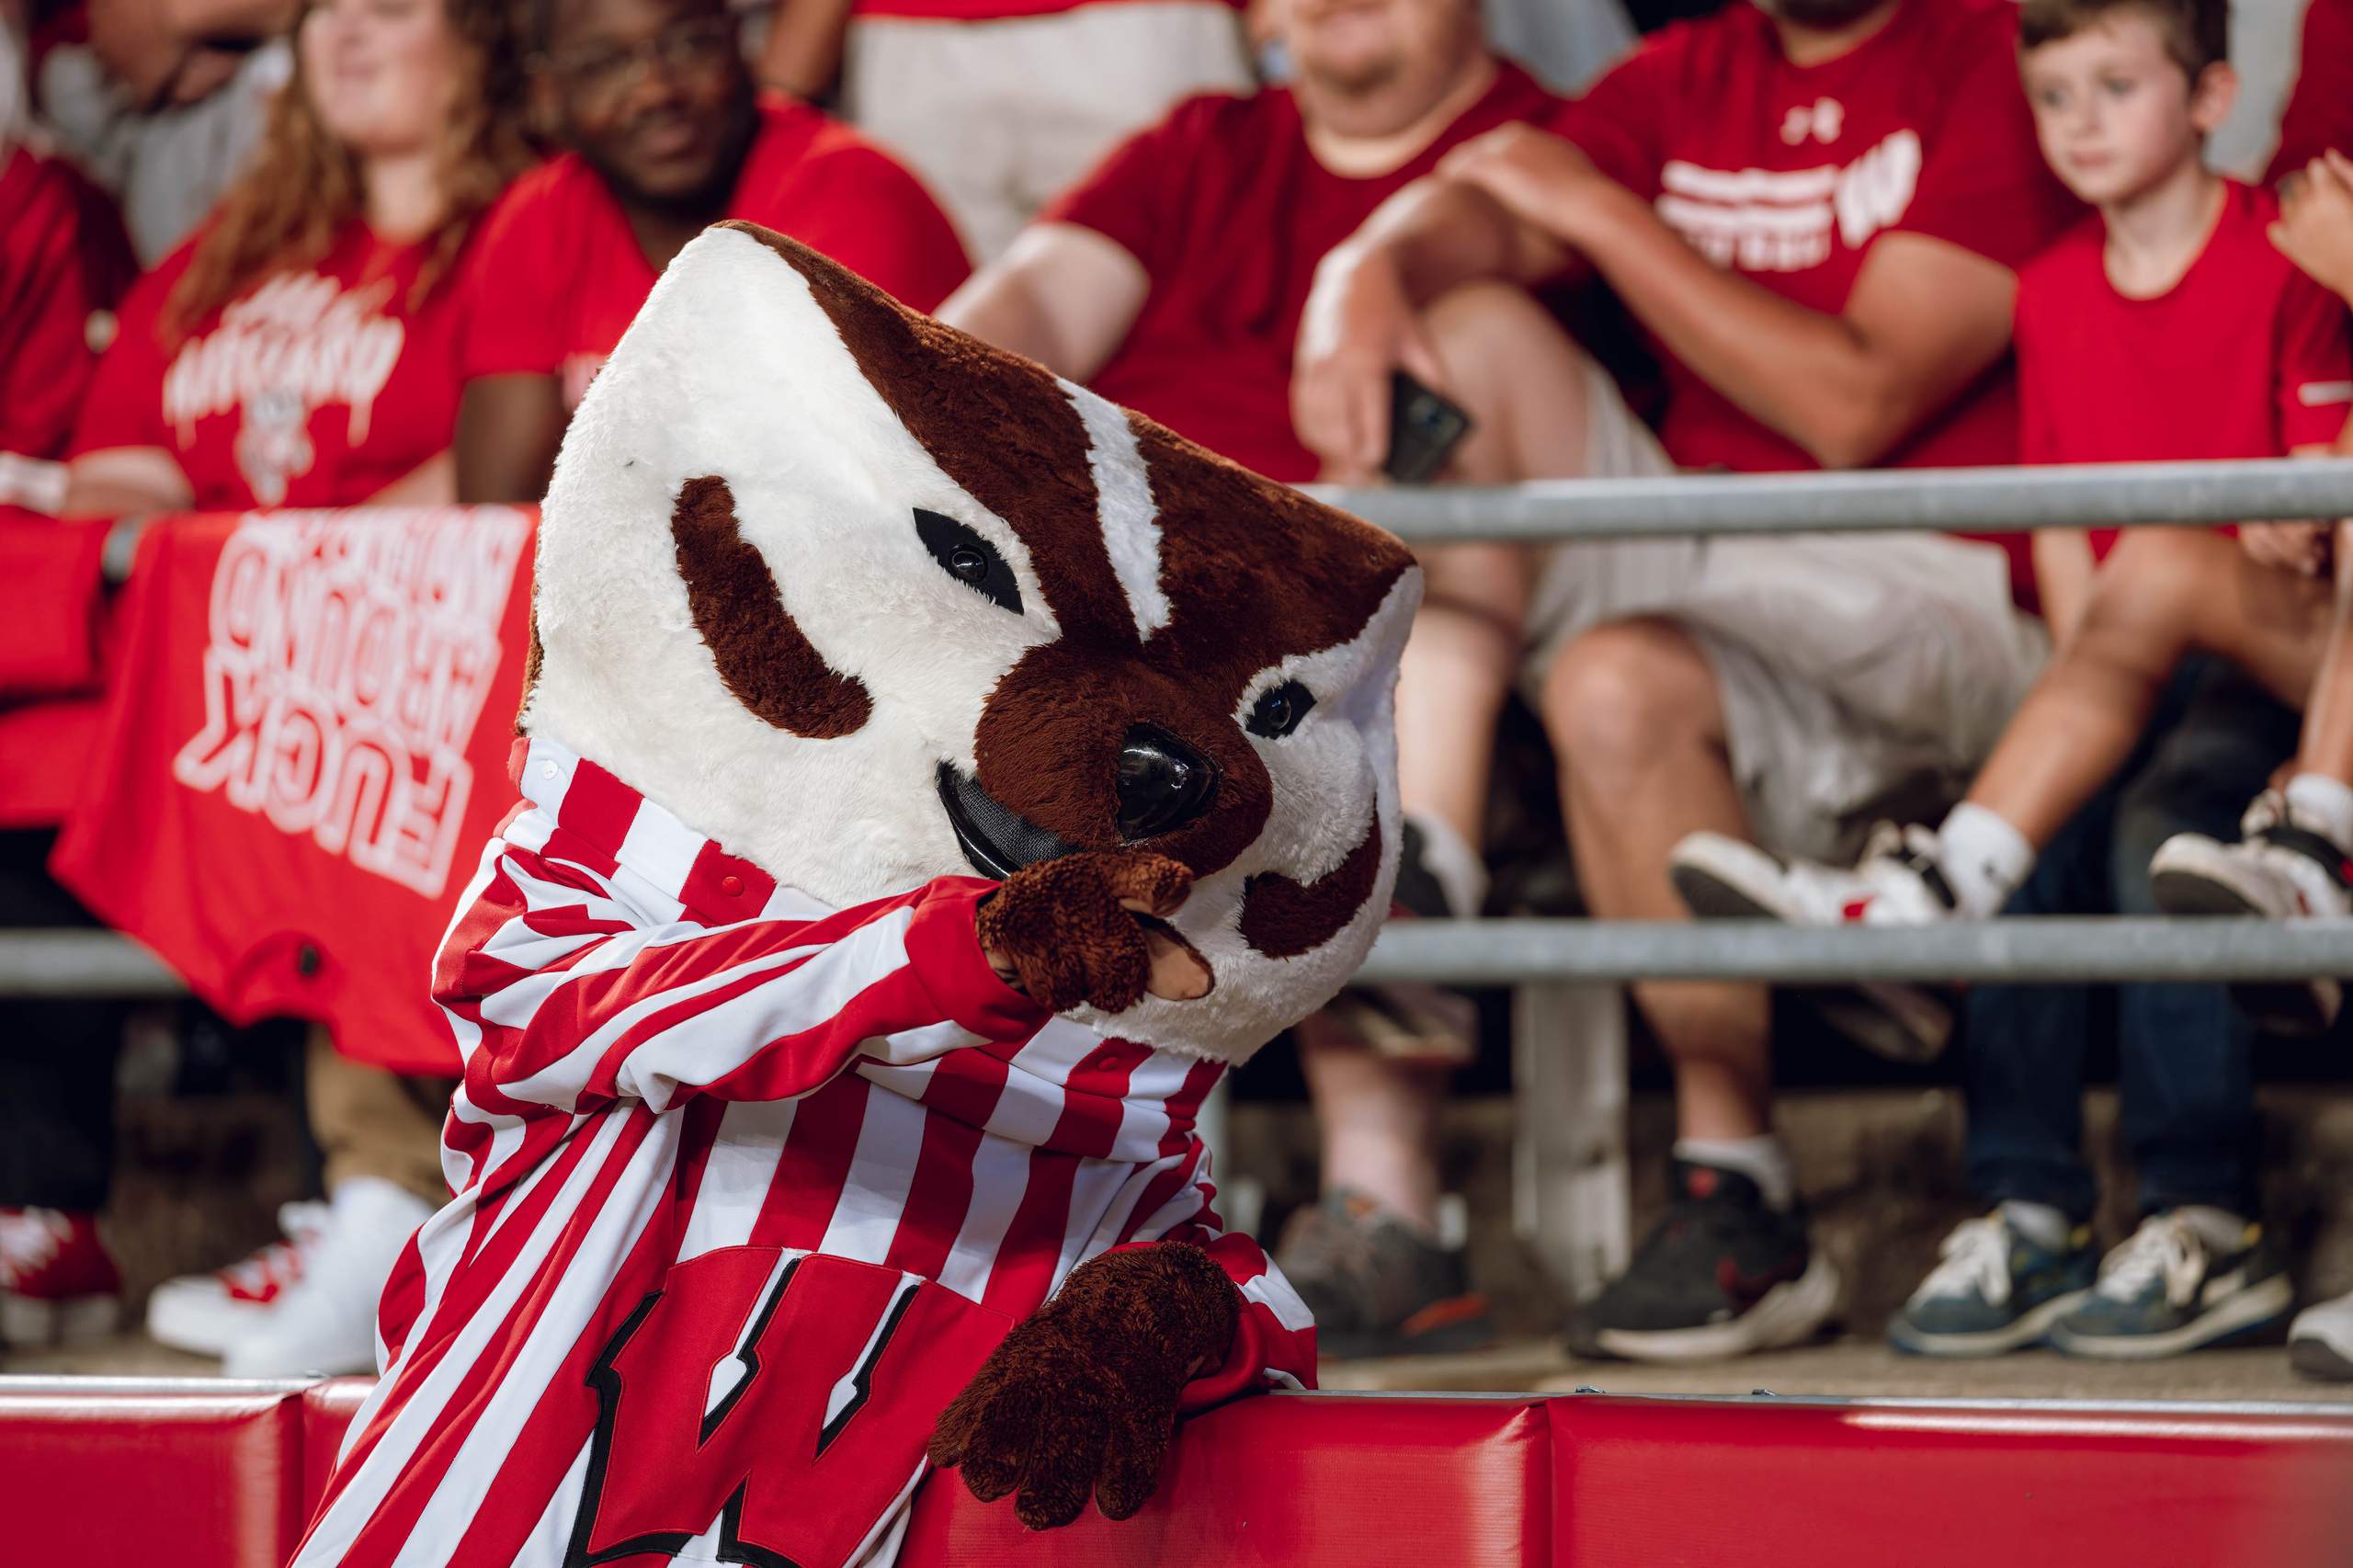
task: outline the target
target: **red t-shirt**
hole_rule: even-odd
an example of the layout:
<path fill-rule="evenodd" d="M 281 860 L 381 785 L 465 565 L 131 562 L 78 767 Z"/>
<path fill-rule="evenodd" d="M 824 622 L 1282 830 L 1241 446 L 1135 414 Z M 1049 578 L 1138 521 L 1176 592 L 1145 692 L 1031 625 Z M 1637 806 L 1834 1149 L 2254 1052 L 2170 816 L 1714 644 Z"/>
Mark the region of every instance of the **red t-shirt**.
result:
<path fill-rule="evenodd" d="M 62 457 L 97 361 L 93 340 L 102 346 L 108 328 L 102 320 L 138 272 L 119 222 L 104 197 L 65 164 L 22 146 L 0 146 L 0 504 L 32 505 L 40 498 L 31 484 L 17 493 L 17 469 L 24 462 Z"/>
<path fill-rule="evenodd" d="M 485 222 L 467 287 L 471 314 L 461 355 L 463 375 L 545 374 L 562 378 L 566 408 L 574 405 L 642 305 L 657 279 L 603 178 L 579 155 L 566 153 L 517 181 Z M 803 102 L 768 97 L 726 213 L 790 235 L 848 267 L 919 311 L 931 311 L 969 275 L 969 263 L 951 224 L 918 181 L 880 147 Z"/>
<path fill-rule="evenodd" d="M 2105 228 L 2097 216 L 2079 225 L 2021 270 L 2015 328 L 2021 411 L 2020 460 L 2036 463 L 2277 458 L 2295 448 L 2334 441 L 2353 407 L 2353 325 L 2342 302 L 2295 267 L 2269 244 L 2265 232 L 2279 208 L 2269 192 L 2231 182 L 2218 224 L 2200 253 L 2171 290 L 2152 299 L 2128 299 L 2109 282 L 2103 257 Z M 2105 557 L 2117 537 L 2113 528 L 2091 535 L 2095 559 Z"/>
<path fill-rule="evenodd" d="M 2006 0 L 1908 0 L 1881 29 L 1834 61 L 1802 68 L 1784 60 L 1771 19 L 1746 3 L 1658 33 L 1548 125 L 1580 146 L 1602 171 L 1652 202 L 1661 218 L 1714 262 L 1798 304 L 1830 314 L 1843 311 L 1870 246 L 1882 234 L 1903 231 L 1946 241 L 2015 268 L 2082 211 L 2043 165 L 2017 74 L 2015 6 Z M 1668 400 L 1659 435 L 1668 454 L 1682 467 L 1769 472 L 1816 467 L 1803 449 L 1751 417 L 1663 350 Z M 2015 451 L 2015 411 L 2006 371 L 1993 374 L 1883 460 L 1891 466 L 2007 463 Z"/>
<path fill-rule="evenodd" d="M 2353 153 L 2353 0 L 2309 0 L 2303 17 L 2297 78 L 2282 114 L 2278 148 L 2267 178 L 2271 184 L 2302 168 L 2314 157 L 2329 148 Z"/>
<path fill-rule="evenodd" d="M 117 338 L 101 361 L 73 440 L 74 455 L 118 448 L 160 448 L 174 456 L 188 479 L 195 510 L 359 505 L 450 446 L 459 389 L 454 370 L 460 290 L 445 278 L 420 301 L 413 297 L 429 246 L 385 242 L 354 221 L 313 267 L 270 273 L 176 341 L 167 341 L 160 318 L 204 231 L 142 278 L 123 302 Z"/>
<path fill-rule="evenodd" d="M 1491 88 L 1414 159 L 1386 176 L 1355 179 L 1330 172 L 1312 155 L 1294 97 L 1277 87 L 1246 97 L 1204 96 L 1179 104 L 1163 122 L 1131 138 L 1039 216 L 1096 230 L 1134 256 L 1151 278 L 1146 301 L 1120 347 L 1089 382 L 1094 391 L 1143 413 L 1210 449 L 1279 481 L 1298 482 L 1315 478 L 1318 464 L 1291 428 L 1288 389 L 1300 322 L 1317 263 L 1399 187 L 1429 173 L 1443 153 L 1465 140 L 1510 121 L 1540 119 L 1560 102 L 1520 69 L 1506 63 Z"/>

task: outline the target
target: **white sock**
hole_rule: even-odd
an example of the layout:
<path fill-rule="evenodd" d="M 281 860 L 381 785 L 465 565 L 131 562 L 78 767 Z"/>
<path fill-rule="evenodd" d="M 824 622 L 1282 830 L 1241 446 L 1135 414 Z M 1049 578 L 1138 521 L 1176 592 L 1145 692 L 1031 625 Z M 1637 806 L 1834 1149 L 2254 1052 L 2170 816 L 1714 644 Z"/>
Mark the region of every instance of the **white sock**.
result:
<path fill-rule="evenodd" d="M 2353 854 L 2353 786 L 2324 774 L 2300 771 L 2290 779 L 2284 789 L 2290 820 L 2295 825 L 2321 833 L 2341 850 Z"/>
<path fill-rule="evenodd" d="M 1995 916 L 2033 869 L 2037 851 L 2013 824 L 1995 812 L 1971 801 L 1963 801 L 1951 810 L 1938 831 L 1940 868 L 1958 902 L 1958 913 L 1971 919 Z"/>
<path fill-rule="evenodd" d="M 2005 1200 L 1998 1205 L 1998 1212 L 2018 1232 L 2048 1251 L 2065 1251 L 2074 1228 L 2063 1210 L 2053 1205 L 2024 1200 Z"/>
<path fill-rule="evenodd" d="M 2250 1222 L 2245 1217 L 2217 1206 L 2189 1205 L 2173 1210 L 2174 1214 L 2188 1223 L 2210 1250 L 2218 1253 L 2234 1252 L 2244 1245 Z"/>
<path fill-rule="evenodd" d="M 1489 876 L 1480 853 L 1448 821 L 1433 813 L 1409 812 L 1406 817 L 1419 831 L 1423 839 L 1423 862 L 1445 896 L 1450 912 L 1458 917 L 1474 917 L 1480 913 L 1488 887 Z"/>
<path fill-rule="evenodd" d="M 1677 1138 L 1672 1148 L 1676 1159 L 1741 1174 L 1756 1183 L 1768 1206 L 1779 1212 L 1790 1209 L 1795 1198 L 1793 1169 L 1786 1149 L 1777 1136 L 1768 1134 L 1734 1139 Z"/>

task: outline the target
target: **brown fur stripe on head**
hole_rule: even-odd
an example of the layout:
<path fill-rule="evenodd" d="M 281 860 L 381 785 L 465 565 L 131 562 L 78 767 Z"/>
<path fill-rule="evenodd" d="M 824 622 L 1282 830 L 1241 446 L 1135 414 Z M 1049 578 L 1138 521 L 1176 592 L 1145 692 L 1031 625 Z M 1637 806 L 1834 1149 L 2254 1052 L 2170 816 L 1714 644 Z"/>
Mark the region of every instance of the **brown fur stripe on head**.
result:
<path fill-rule="evenodd" d="M 1136 638 L 1124 595 L 1103 542 L 1084 425 L 1067 395 L 1045 369 L 904 309 L 882 291 L 813 250 L 753 223 L 724 223 L 768 245 L 801 274 L 873 390 L 950 480 L 1019 533 L 1063 635 L 1087 642 L 1104 636 L 1131 645 Z"/>
<path fill-rule="evenodd" d="M 742 537 L 729 484 L 716 476 L 687 480 L 674 508 L 672 523 L 678 569 L 686 586 L 692 617 L 727 687 L 746 709 L 776 728 L 813 739 L 836 739 L 860 730 L 871 713 L 871 699 L 861 681 L 831 669 L 783 606 L 773 574 L 760 552 Z"/>

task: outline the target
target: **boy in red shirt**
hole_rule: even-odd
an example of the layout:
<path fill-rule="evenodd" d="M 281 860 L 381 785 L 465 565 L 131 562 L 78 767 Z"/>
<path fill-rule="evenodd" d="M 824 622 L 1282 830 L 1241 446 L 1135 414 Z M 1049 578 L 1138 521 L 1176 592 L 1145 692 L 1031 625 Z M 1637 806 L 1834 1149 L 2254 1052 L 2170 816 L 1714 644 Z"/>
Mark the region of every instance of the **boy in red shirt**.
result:
<path fill-rule="evenodd" d="M 548 0 L 539 8 L 533 88 L 542 119 L 570 150 L 517 183 L 488 221 L 472 270 L 469 326 L 459 357 L 464 385 L 456 446 L 460 502 L 533 501 L 541 496 L 570 412 L 670 260 L 696 233 L 723 218 L 746 219 L 786 233 L 842 262 L 919 311 L 931 311 L 970 271 L 955 230 L 919 182 L 879 147 L 799 100 L 757 97 L 738 43 L 736 20 L 722 0 Z"/>
<path fill-rule="evenodd" d="M 2222 0 L 2027 0 L 2021 21 L 2021 69 L 2045 158 L 2097 212 L 2021 270 L 2016 313 L 2023 459 L 2037 462 L 2254 458 L 2352 446 L 2353 344 L 2344 306 L 2272 246 L 2273 198 L 2206 170 L 2203 142 L 2227 111 L 2234 89 Z M 2036 876 L 2038 856 L 2097 823 L 2108 900 L 2146 907 L 2146 823 L 2197 825 L 2268 765 L 2255 746 L 2222 747 L 2215 714 L 2177 714 L 2168 697 L 2195 654 L 2226 658 L 2281 703 L 2299 703 L 2313 683 L 2331 605 L 2308 551 L 2310 529 L 2249 528 L 2244 549 L 2222 530 L 2044 530 L 2033 549 L 2059 653 L 1942 828 L 1888 831 L 1852 870 L 1775 858 L 1723 835 L 1695 835 L 1674 852 L 1676 882 L 1697 913 L 1817 923 L 1919 924 L 1993 916 L 2020 892 L 2041 913 L 2071 903 L 2055 876 Z M 2219 1015 L 2192 1028 L 2181 1015 L 2206 988 L 2174 987 L 2162 1011 L 2129 986 L 2120 1035 L 2124 1099 L 2146 1219 L 2090 1280 L 2087 1228 L 2094 1195 L 2076 1147 L 2081 1042 L 2041 1051 L 2043 1030 L 2013 1015 L 2016 987 L 1971 993 L 1972 1186 L 2000 1208 L 1962 1226 L 1893 1327 L 1899 1345 L 1935 1354 L 1984 1354 L 2043 1337 L 2074 1353 L 2134 1358 L 2185 1350 L 2283 1317 L 2292 1295 L 2279 1254 L 2252 1220 L 2246 1029 Z M 1915 1009 L 1915 987 L 1870 990 L 1892 1012 Z M 2105 792 L 2121 772 L 2132 778 L 2117 810 Z M 2230 705 L 2241 715 L 2267 705 L 2250 694 Z M 2196 788 L 2151 782 L 2170 769 Z"/>
<path fill-rule="evenodd" d="M 2237 841 L 2195 833 L 2180 835 L 2161 846 L 2150 867 L 2156 902 L 2166 913 L 2343 920 L 2353 915 L 2353 608 L 2341 594 L 2293 762 L 2247 809 Z M 2311 160 L 2290 187 L 2271 238 L 2302 269 L 2353 306 L 2353 160 L 2332 149 Z M 2304 1309 L 2290 1327 L 2290 1363 L 2308 1375 L 2336 1381 L 2353 1381 L 2353 1293 Z M 2316 976 L 2303 983 L 2241 987 L 2238 995 L 2257 1017 L 2317 1021 L 2335 1017 L 2343 1000 L 2339 979 Z M 2353 558 L 2353 529 L 2341 523 L 2275 525 L 2261 540 L 2249 529 L 2249 548 L 2283 549 L 2290 559 L 2313 566 L 2333 558 L 2340 580 Z"/>

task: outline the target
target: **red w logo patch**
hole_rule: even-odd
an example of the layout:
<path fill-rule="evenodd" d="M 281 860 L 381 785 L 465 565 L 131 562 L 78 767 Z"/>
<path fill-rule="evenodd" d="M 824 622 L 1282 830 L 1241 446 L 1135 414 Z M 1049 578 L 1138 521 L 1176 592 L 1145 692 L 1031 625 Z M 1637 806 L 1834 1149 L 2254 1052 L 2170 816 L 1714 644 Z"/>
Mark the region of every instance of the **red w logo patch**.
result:
<path fill-rule="evenodd" d="M 858 1551 L 918 1473 L 932 1425 L 1011 1326 L 1010 1319 L 895 1269 L 769 1247 L 726 1248 L 677 1266 L 632 1312 L 588 1374 L 601 1405 L 566 1566 L 664 1562 L 715 1529 L 717 1561 L 765 1568 L 837 1568 Z"/>

